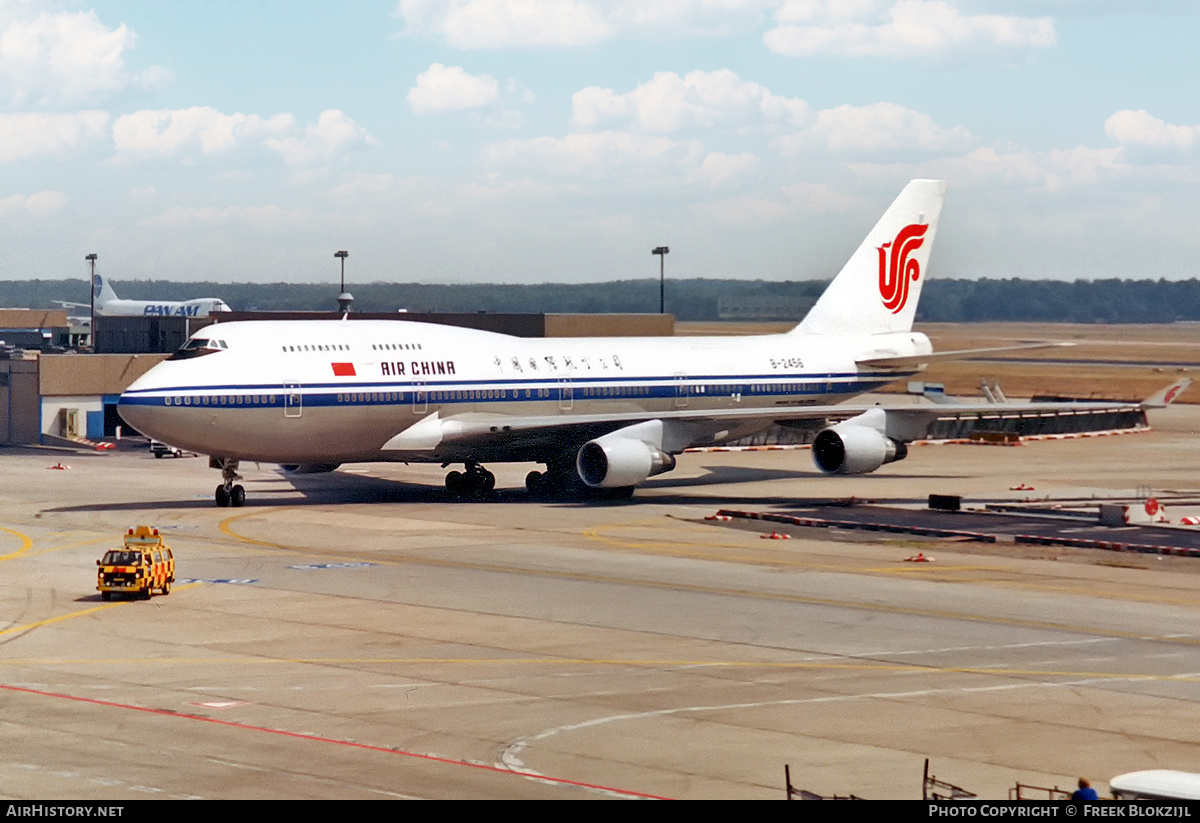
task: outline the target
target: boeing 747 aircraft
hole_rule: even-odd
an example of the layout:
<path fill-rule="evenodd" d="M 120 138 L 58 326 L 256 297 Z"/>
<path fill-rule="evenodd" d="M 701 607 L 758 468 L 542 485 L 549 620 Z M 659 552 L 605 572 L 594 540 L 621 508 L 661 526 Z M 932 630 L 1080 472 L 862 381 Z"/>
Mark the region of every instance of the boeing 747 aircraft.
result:
<path fill-rule="evenodd" d="M 906 456 L 906 442 L 920 437 L 946 407 L 873 408 L 850 411 L 837 403 L 916 373 L 932 360 L 977 352 L 933 353 L 929 339 L 911 329 L 947 187 L 945 180 L 913 180 L 907 185 L 800 324 L 785 334 L 741 337 L 605 338 L 522 339 L 488 332 L 399 320 L 255 321 L 220 323 L 199 331 L 180 350 L 132 384 L 118 402 L 126 422 L 156 440 L 207 455 L 224 478 L 214 494 L 218 506 L 243 506 L 246 493 L 237 473 L 240 460 L 282 463 L 300 471 L 331 471 L 344 462 L 394 461 L 463 464 L 466 472 L 450 471 L 445 482 L 452 492 L 490 491 L 496 479 L 482 465 L 489 462 L 532 462 L 546 465 L 526 477 L 530 492 L 560 490 L 625 496 L 650 476 L 670 471 L 685 448 L 719 445 L 779 422 L 842 420 L 818 433 L 812 455 L 824 473 L 864 474 Z"/>

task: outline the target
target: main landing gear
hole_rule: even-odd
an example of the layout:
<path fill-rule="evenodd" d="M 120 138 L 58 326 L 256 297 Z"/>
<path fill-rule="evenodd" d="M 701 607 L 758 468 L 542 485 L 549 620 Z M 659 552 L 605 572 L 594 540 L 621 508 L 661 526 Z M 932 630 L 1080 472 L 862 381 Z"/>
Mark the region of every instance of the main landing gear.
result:
<path fill-rule="evenodd" d="M 491 493 L 495 486 L 495 476 L 477 463 L 468 461 L 465 465 L 465 472 L 452 471 L 447 474 L 445 481 L 446 489 L 453 494 L 464 496 L 481 496 Z"/>
<path fill-rule="evenodd" d="M 221 469 L 223 479 L 223 483 L 215 488 L 215 502 L 218 507 L 240 507 L 245 504 L 246 494 L 243 486 L 234 482 L 243 479 L 237 472 L 238 461 L 221 458 L 210 458 L 210 466 Z"/>
<path fill-rule="evenodd" d="M 569 456 L 546 462 L 546 471 L 530 471 L 526 477 L 526 487 L 531 497 L 542 500 L 584 501 L 593 502 L 626 500 L 633 496 L 634 486 L 602 489 L 589 487 L 578 476 L 573 459 Z"/>

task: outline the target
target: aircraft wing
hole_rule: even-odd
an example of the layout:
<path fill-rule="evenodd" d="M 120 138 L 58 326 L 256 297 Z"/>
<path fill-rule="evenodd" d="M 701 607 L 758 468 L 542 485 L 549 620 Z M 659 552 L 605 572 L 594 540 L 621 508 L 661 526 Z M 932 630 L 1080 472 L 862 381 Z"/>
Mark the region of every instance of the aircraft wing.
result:
<path fill-rule="evenodd" d="M 590 414 L 523 416 L 477 413 L 442 416 L 438 411 L 395 435 L 381 449 L 399 460 L 405 454 L 417 459 L 435 454 L 451 463 L 463 459 L 496 460 L 495 454 L 510 460 L 544 454 L 548 447 L 571 444 L 575 447 L 590 440 L 653 421 L 662 423 L 662 448 L 674 452 L 701 445 L 717 445 L 773 423 L 790 428 L 819 428 L 856 418 L 889 437 L 902 442 L 924 439 L 936 421 L 1087 412 L 1126 411 L 1165 405 L 1191 383 L 1182 379 L 1144 401 L 1062 402 L 959 402 L 953 405 L 884 403 L 875 404 L 787 406 L 753 409 L 680 409 Z"/>
<path fill-rule="evenodd" d="M 618 430 L 653 421 L 662 421 L 668 430 L 666 447 L 672 451 L 681 451 L 699 441 L 719 442 L 738 430 L 754 431 L 771 423 L 812 420 L 816 429 L 832 418 L 853 416 L 862 410 L 831 405 L 758 409 L 634 411 L 619 413 L 524 416 L 476 413 L 443 416 L 437 411 L 392 437 L 381 449 L 385 453 L 417 455 L 435 453 L 454 463 L 457 455 L 479 455 L 470 459 L 497 459 L 489 455 L 494 451 L 509 460 L 520 459 L 522 454 L 543 455 L 549 446 L 571 444 L 576 448 L 582 443 Z"/>

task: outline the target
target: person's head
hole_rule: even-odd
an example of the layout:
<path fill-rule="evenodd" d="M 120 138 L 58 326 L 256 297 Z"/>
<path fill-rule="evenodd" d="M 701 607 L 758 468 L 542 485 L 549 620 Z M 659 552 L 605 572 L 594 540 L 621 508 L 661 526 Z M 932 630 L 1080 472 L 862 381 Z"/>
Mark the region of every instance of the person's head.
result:
<path fill-rule="evenodd" d="M 1085 778 L 1081 777 L 1078 781 L 1078 788 L 1082 789 L 1091 787 L 1089 781 Z"/>

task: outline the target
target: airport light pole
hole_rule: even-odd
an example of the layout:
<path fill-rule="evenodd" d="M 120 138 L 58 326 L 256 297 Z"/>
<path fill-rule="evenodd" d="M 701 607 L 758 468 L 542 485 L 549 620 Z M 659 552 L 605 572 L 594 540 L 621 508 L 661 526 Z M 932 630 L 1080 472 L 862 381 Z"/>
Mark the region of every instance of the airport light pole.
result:
<path fill-rule="evenodd" d="M 348 256 L 348 251 L 343 250 L 335 252 L 335 258 L 340 258 L 341 262 L 341 292 L 345 292 L 345 282 L 344 278 L 345 266 L 345 261 Z"/>
<path fill-rule="evenodd" d="M 334 257 L 340 259 L 341 265 L 341 290 L 337 299 L 339 306 L 339 310 L 345 315 L 349 310 L 349 308 L 353 301 L 353 296 L 346 292 L 344 272 L 345 272 L 345 262 L 349 252 L 345 250 L 340 250 L 335 253 Z"/>
<path fill-rule="evenodd" d="M 660 256 L 660 314 L 665 314 L 665 255 L 669 252 L 669 248 L 665 246 L 661 246 L 652 250 L 652 254 Z"/>
<path fill-rule="evenodd" d="M 90 303 L 89 347 L 95 353 L 95 298 L 96 294 L 95 281 L 95 263 L 97 259 L 97 254 L 92 253 L 85 256 L 85 260 L 89 263 L 90 268 L 89 287 L 91 296 Z"/>

